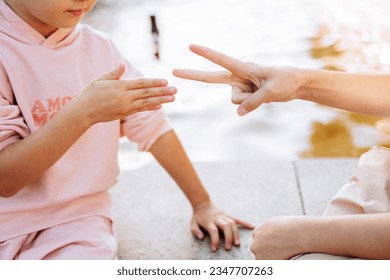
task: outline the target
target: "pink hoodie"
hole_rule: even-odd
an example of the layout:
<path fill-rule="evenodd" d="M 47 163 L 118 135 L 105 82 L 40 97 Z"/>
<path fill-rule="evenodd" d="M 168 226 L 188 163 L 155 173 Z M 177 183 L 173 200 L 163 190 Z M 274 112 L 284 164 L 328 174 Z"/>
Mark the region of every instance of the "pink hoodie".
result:
<path fill-rule="evenodd" d="M 94 80 L 116 68 L 124 59 L 106 36 L 87 26 L 79 25 L 72 29 L 59 29 L 46 39 L 11 10 L 4 1 L 0 0 L 0 150 L 13 143 L 17 142 L 33 133 L 43 125 L 74 97 L 80 94 L 84 88 Z M 70 221 L 94 215 L 110 216 L 110 198 L 107 191 L 116 181 L 119 170 L 117 160 L 119 136 L 126 135 L 130 140 L 138 142 L 140 150 L 148 150 L 157 138 L 172 129 L 161 111 L 140 113 L 130 116 L 123 120 L 97 124 L 91 127 L 67 152 L 61 159 L 38 179 L 27 186 L 12 198 L 0 198 L 0 242 L 21 235 Z M 140 76 L 139 72 L 128 63 L 124 77 L 131 78 Z"/>

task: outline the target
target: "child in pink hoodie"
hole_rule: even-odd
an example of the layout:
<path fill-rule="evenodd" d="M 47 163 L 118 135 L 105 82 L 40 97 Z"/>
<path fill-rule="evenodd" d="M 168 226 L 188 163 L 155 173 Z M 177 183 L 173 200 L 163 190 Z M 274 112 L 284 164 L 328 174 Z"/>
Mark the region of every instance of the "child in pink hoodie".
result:
<path fill-rule="evenodd" d="M 96 0 L 0 0 L 0 235 L 0 259 L 113 259 L 116 253 L 116 242 L 113 234 L 108 189 L 115 183 L 119 171 L 117 162 L 118 140 L 121 134 L 138 143 L 140 150 L 150 151 L 178 184 L 189 200 L 193 208 L 193 215 L 191 223 L 192 233 L 201 239 L 205 236 L 199 227 L 205 228 L 211 236 L 211 249 L 216 251 L 220 238 L 218 233 L 219 229 L 224 232 L 226 250 L 240 245 L 238 225 L 253 228 L 250 224 L 228 216 L 212 204 L 208 195 L 197 176 L 178 139 L 160 109 L 162 104 L 173 101 L 176 88 L 168 86 L 165 79 L 146 79 L 128 63 L 122 63 L 124 59 L 106 36 L 89 27 L 78 24 L 81 18 L 93 8 Z"/>

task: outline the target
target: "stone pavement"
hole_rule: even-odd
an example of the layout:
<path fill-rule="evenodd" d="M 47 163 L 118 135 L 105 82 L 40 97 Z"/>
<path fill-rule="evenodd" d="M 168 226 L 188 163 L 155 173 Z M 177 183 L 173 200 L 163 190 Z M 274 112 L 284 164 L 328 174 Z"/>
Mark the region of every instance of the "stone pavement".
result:
<path fill-rule="evenodd" d="M 274 162 L 220 162 L 194 163 L 195 167 L 212 198 L 214 203 L 231 215 L 249 221 L 257 226 L 268 218 L 281 215 L 320 215 L 329 201 L 357 169 L 358 159 L 303 159 L 298 161 Z M 252 239 L 250 230 L 240 229 L 241 241 L 241 247 L 226 251 L 221 247 L 215 254 L 210 251 L 208 237 L 203 241 L 199 241 L 191 235 L 189 223 L 191 216 L 191 208 L 184 196 L 166 172 L 158 164 L 154 163 L 141 168 L 122 172 L 118 183 L 111 191 L 113 198 L 113 209 L 115 224 L 119 241 L 119 259 L 139 259 L 143 260 L 154 259 L 224 259 L 254 259 L 249 249 Z"/>

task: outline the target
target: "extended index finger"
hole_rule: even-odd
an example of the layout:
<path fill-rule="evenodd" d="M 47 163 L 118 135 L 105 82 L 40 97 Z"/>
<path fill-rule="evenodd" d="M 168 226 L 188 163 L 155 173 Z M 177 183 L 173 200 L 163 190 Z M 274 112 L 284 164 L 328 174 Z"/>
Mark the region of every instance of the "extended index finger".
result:
<path fill-rule="evenodd" d="M 192 52 L 209 60 L 214 63 L 219 65 L 233 73 L 235 72 L 239 72 L 245 67 L 245 63 L 237 59 L 224 54 L 210 48 L 198 45 L 192 44 L 189 47 Z"/>

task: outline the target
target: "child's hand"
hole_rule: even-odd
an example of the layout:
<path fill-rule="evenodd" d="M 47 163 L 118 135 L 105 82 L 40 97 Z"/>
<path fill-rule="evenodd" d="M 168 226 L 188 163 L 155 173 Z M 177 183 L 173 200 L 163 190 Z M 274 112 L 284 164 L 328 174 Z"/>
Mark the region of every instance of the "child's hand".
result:
<path fill-rule="evenodd" d="M 91 125 L 98 122 L 105 122 L 123 118 L 129 115 L 143 111 L 153 110 L 157 110 L 161 108 L 161 104 L 166 103 L 173 102 L 175 98 L 174 95 L 177 91 L 176 88 L 167 86 L 167 81 L 163 79 L 152 79 L 142 78 L 123 80 L 118 79 L 124 74 L 125 67 L 122 63 L 117 69 L 107 74 L 90 84 L 79 97 L 73 101 L 79 102 L 80 110 L 83 110 L 87 119 Z"/>
<path fill-rule="evenodd" d="M 219 231 L 223 232 L 225 240 L 225 249 L 230 250 L 233 244 L 238 247 L 240 246 L 240 241 L 238 229 L 238 226 L 242 226 L 249 229 L 254 229 L 254 226 L 247 222 L 231 217 L 226 214 L 221 210 L 214 206 L 211 202 L 206 202 L 208 203 L 203 203 L 196 207 L 194 209 L 193 215 L 191 223 L 191 229 L 193 234 L 199 239 L 204 239 L 204 234 L 200 227 L 204 228 L 208 232 L 210 236 L 211 242 L 211 250 L 215 252 L 218 248 L 220 239 Z"/>
<path fill-rule="evenodd" d="M 209 48 L 195 45 L 190 46 L 191 51 L 219 65 L 229 71 L 217 71 L 213 72 L 184 69 L 176 69 L 172 71 L 175 76 L 187 79 L 211 83 L 215 83 L 228 84 L 232 86 L 232 102 L 240 105 L 238 109 L 238 114 L 242 116 L 257 108 L 263 103 L 276 102 L 283 102 L 298 98 L 301 81 L 298 80 L 297 69 L 285 67 L 262 67 L 254 63 L 241 61 L 218 52 Z"/>

